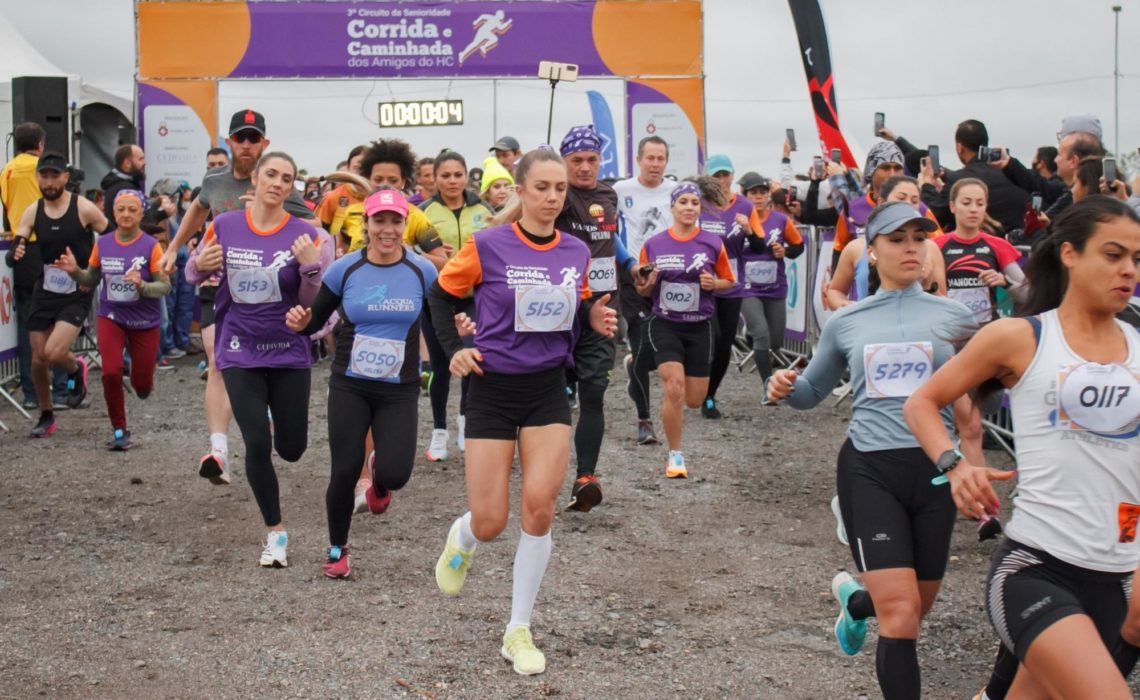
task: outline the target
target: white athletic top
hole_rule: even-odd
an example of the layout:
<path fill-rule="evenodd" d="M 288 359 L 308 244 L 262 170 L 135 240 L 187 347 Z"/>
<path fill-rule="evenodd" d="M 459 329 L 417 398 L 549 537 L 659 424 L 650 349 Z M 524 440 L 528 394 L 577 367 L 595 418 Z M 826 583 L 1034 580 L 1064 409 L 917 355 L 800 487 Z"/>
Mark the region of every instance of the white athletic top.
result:
<path fill-rule="evenodd" d="M 1084 360 L 1067 345 L 1055 309 L 1041 315 L 1041 334 L 1033 360 L 1018 383 L 1010 391 L 1019 477 L 1013 515 L 1005 529 L 1010 539 L 1044 551 L 1072 565 L 1101 572 L 1132 572 L 1140 562 L 1140 545 L 1135 541 L 1140 513 L 1140 336 L 1134 328 L 1117 320 L 1128 342 L 1128 360 L 1123 364 L 1102 365 Z"/>
<path fill-rule="evenodd" d="M 677 183 L 665 179 L 657 188 L 650 188 L 641 184 L 637 176 L 614 183 L 613 187 L 618 196 L 619 223 L 625 235 L 626 248 L 632 257 L 636 260 L 645 241 L 655 234 L 665 230 L 673 224 L 670 199 L 672 191 L 677 187 Z"/>

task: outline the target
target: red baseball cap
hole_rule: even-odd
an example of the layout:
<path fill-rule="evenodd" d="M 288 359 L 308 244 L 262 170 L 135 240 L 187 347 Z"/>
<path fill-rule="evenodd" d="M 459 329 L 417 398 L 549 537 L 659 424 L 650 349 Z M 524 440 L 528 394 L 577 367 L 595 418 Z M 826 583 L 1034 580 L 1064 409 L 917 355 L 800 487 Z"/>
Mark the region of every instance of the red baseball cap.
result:
<path fill-rule="evenodd" d="M 403 194 L 396 190 L 386 189 L 375 192 L 368 196 L 364 203 L 365 215 L 369 217 L 377 213 L 385 211 L 395 212 L 406 218 L 409 210 L 409 205 Z"/>

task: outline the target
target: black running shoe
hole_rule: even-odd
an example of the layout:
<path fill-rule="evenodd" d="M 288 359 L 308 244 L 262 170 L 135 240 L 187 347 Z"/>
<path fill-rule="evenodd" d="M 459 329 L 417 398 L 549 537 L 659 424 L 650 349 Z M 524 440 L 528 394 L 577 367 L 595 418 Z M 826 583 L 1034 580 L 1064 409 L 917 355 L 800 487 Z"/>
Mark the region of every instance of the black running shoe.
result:
<path fill-rule="evenodd" d="M 714 398 L 706 398 L 700 409 L 703 417 L 707 419 L 717 419 L 721 418 L 721 413 L 718 409 Z"/>

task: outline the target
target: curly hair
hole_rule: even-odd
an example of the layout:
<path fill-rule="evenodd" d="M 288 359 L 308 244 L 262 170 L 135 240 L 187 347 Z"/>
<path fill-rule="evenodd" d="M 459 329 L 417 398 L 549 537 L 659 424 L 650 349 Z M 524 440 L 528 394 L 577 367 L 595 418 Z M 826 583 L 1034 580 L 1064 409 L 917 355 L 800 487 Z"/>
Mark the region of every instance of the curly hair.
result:
<path fill-rule="evenodd" d="M 396 139 L 378 139 L 370 144 L 364 149 L 361 164 L 361 174 L 366 178 L 370 178 L 374 165 L 382 163 L 391 163 L 397 165 L 399 169 L 406 189 L 412 182 L 416 168 L 416 157 L 411 148 L 406 142 Z"/>

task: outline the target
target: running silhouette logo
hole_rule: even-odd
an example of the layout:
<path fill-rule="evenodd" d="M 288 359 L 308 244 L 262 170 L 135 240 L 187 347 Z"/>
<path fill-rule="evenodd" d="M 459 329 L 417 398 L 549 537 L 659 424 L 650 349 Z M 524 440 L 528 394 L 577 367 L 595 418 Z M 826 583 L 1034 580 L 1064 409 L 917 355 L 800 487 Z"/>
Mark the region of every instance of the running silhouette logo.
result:
<path fill-rule="evenodd" d="M 480 15 L 473 23 L 475 34 L 472 40 L 459 55 L 459 61 L 460 67 L 477 52 L 485 59 L 489 51 L 498 47 L 499 39 L 511 28 L 513 21 L 506 18 L 503 10 L 498 10 L 494 13 Z"/>
<path fill-rule="evenodd" d="M 572 267 L 565 267 L 561 269 L 562 279 L 559 286 L 566 287 L 575 287 L 580 276 L 577 270 Z"/>
<path fill-rule="evenodd" d="M 694 256 L 692 263 L 685 269 L 685 272 L 700 270 L 703 266 L 709 262 L 708 254 L 704 253 L 699 253 Z"/>

